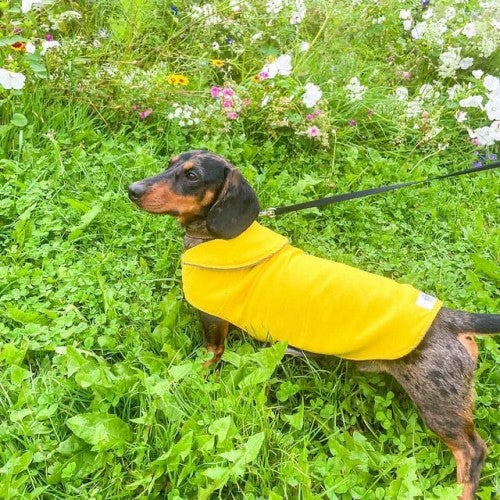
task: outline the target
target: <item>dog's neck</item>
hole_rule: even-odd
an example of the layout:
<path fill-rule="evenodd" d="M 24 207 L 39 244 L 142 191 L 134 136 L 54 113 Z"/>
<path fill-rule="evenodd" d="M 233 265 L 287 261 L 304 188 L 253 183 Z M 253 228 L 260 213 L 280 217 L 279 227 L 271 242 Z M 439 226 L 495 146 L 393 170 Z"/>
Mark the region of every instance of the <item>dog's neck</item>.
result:
<path fill-rule="evenodd" d="M 202 243 L 210 240 L 215 239 L 213 235 L 211 235 L 206 226 L 206 221 L 203 219 L 199 219 L 190 222 L 184 226 L 185 231 L 183 242 L 185 250 L 192 248 Z"/>

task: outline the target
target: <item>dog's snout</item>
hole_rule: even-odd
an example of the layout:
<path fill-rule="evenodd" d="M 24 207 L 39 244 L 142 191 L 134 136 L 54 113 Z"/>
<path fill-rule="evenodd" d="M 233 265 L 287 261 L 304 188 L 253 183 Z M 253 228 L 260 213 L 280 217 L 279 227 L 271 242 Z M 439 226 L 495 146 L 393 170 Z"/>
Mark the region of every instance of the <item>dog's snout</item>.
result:
<path fill-rule="evenodd" d="M 133 199 L 137 199 L 141 197 L 146 192 L 147 188 L 147 187 L 144 182 L 140 181 L 138 181 L 133 183 L 128 186 L 129 197 Z"/>

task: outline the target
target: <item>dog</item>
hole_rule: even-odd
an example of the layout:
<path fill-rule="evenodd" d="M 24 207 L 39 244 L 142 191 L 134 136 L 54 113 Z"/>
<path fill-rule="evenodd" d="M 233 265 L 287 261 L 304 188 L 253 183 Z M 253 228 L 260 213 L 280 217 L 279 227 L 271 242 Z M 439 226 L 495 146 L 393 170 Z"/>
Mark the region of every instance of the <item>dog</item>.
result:
<path fill-rule="evenodd" d="M 360 370 L 385 372 L 394 376 L 417 406 L 424 422 L 449 447 L 457 463 L 457 482 L 463 485 L 462 499 L 467 500 L 474 499 L 487 449 L 473 424 L 473 375 L 477 362 L 478 352 L 474 337 L 478 334 L 495 334 L 500 332 L 500 314 L 474 314 L 448 309 L 435 299 L 412 289 L 424 310 L 422 325 L 425 329 L 407 343 L 404 354 L 397 356 L 397 349 L 383 358 L 367 344 L 359 351 L 340 350 L 349 354 L 339 356 L 354 359 Z M 203 262 L 215 258 L 215 267 L 236 269 L 246 257 L 237 254 L 244 248 L 246 235 L 257 229 L 258 236 L 268 231 L 274 235 L 277 251 L 268 255 L 261 255 L 258 243 L 252 246 L 248 269 L 259 268 L 259 262 L 272 260 L 279 265 L 282 258 L 282 248 L 289 248 L 276 233 L 257 227 L 255 221 L 259 213 L 259 205 L 256 194 L 237 169 L 222 157 L 205 150 L 193 150 L 171 158 L 168 168 L 158 175 L 132 183 L 128 188 L 130 199 L 141 209 L 154 214 L 166 214 L 175 217 L 185 229 L 184 246 L 186 255 L 196 256 Z M 230 322 L 225 313 L 218 316 L 204 306 L 199 309 L 207 350 L 214 355 L 206 364 L 216 364 L 222 356 Z M 225 295 L 224 285 L 212 269 L 207 269 L 189 293 L 196 296 L 196 284 L 202 280 L 207 290 L 197 294 L 202 303 L 207 296 L 213 310 L 222 310 L 216 305 Z M 183 264 L 183 279 L 193 269 L 200 269 L 200 265 L 186 260 Z M 314 339 L 304 339 L 305 344 L 295 345 L 290 333 L 289 345 L 301 348 L 314 344 Z M 208 248 L 216 248 L 215 257 L 203 255 Z M 367 358 L 372 352 L 376 353 L 374 359 Z M 303 297 L 311 291 L 302 289 Z M 393 342 L 382 341 L 391 347 Z"/>

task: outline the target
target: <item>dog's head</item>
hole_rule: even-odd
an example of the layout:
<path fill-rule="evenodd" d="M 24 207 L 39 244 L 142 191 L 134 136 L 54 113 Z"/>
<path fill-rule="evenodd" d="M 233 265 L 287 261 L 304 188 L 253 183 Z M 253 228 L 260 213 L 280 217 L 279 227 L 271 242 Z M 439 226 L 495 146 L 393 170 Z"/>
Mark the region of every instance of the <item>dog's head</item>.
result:
<path fill-rule="evenodd" d="M 142 209 L 150 213 L 171 215 L 176 217 L 182 225 L 186 225 L 195 220 L 205 219 L 207 228 L 214 237 L 226 239 L 233 238 L 245 230 L 256 219 L 259 212 L 259 204 L 254 191 L 239 172 L 225 159 L 213 153 L 202 150 L 195 150 L 175 156 L 170 160 L 168 168 L 158 175 L 132 183 L 128 188 L 130 198 Z"/>

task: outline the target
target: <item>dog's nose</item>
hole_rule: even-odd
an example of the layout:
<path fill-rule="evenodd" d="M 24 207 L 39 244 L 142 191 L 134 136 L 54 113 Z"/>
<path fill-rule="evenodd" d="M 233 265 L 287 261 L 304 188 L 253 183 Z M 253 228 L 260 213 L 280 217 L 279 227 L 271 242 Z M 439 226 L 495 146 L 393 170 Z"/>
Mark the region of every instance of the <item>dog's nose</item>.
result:
<path fill-rule="evenodd" d="M 146 191 L 147 188 L 145 184 L 141 181 L 137 181 L 129 185 L 128 189 L 129 195 L 129 197 L 133 199 L 137 199 L 141 197 Z"/>

